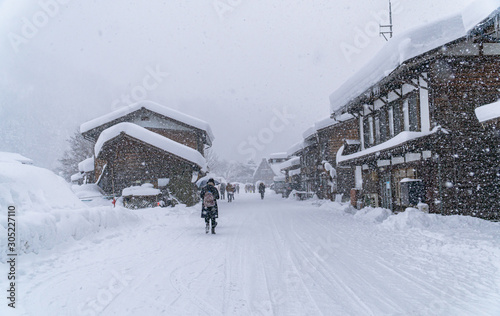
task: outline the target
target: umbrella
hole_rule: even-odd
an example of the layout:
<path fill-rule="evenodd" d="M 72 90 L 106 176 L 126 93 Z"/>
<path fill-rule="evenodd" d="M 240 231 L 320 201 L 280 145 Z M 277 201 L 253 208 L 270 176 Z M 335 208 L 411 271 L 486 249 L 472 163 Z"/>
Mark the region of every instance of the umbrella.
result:
<path fill-rule="evenodd" d="M 210 178 L 205 177 L 203 178 L 199 180 L 198 180 L 197 185 L 200 189 L 201 188 L 207 185 L 207 183 L 209 179 Z M 220 183 L 220 182 L 214 179 L 215 185 L 221 184 Z"/>

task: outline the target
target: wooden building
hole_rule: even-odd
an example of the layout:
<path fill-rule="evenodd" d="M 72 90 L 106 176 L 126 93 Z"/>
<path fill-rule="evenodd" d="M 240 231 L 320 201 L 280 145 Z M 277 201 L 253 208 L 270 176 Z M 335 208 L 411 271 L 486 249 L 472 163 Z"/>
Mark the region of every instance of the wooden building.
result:
<path fill-rule="evenodd" d="M 348 151 L 350 146 L 342 148 L 337 157 L 337 166 L 353 169 L 355 186 L 360 189 L 363 205 L 383 206 L 398 212 L 421 201 L 428 204 L 431 212 L 446 214 L 463 214 L 488 218 L 498 218 L 500 196 L 498 167 L 499 157 L 499 136 L 493 130 L 495 125 L 481 124 L 475 114 L 475 109 L 500 100 L 500 36 L 498 8 L 495 2 L 486 2 L 481 6 L 468 8 L 464 12 L 411 31 L 391 39 L 367 66 L 348 80 L 329 97 L 334 118 L 348 112 L 358 120 L 359 143 L 357 152 Z"/>
<path fill-rule="evenodd" d="M 303 143 L 303 147 L 301 159 L 301 163 L 302 185 L 306 192 L 310 192 L 316 194 L 321 198 L 320 181 L 320 174 L 322 166 L 320 156 L 318 137 L 316 130 L 313 126 L 305 131 L 302 135 L 304 139 Z"/>
<path fill-rule="evenodd" d="M 206 170 L 206 162 L 203 156 L 206 147 L 211 146 L 213 136 L 207 123 L 152 102 L 144 101 L 125 107 L 81 125 L 81 132 L 84 137 L 95 144 L 94 161 L 94 177 L 97 184 L 109 195 L 120 196 L 123 189 L 132 186 L 138 186 L 148 182 L 156 188 L 162 189 L 165 194 L 171 194 L 182 203 L 193 204 L 197 201 L 194 183 Z"/>
<path fill-rule="evenodd" d="M 358 125 L 356 120 L 351 114 L 344 114 L 336 119 L 328 118 L 315 123 L 315 127 L 317 135 L 319 147 L 319 160 L 323 164 L 319 174 L 319 180 L 321 192 L 319 195 L 333 200 L 335 195 L 339 194 L 348 196 L 350 190 L 354 184 L 351 180 L 354 178 L 350 167 L 340 166 L 336 166 L 336 157 L 339 150 L 346 143 L 352 143 L 359 139 L 358 132 Z M 329 168 L 335 168 L 333 173 Z"/>
<path fill-rule="evenodd" d="M 258 182 L 259 181 L 263 181 L 266 186 L 267 187 L 271 186 L 274 182 L 274 177 L 277 176 L 277 175 L 271 166 L 266 158 L 262 158 L 261 162 L 255 171 L 253 177 L 253 182 L 254 184 Z"/>

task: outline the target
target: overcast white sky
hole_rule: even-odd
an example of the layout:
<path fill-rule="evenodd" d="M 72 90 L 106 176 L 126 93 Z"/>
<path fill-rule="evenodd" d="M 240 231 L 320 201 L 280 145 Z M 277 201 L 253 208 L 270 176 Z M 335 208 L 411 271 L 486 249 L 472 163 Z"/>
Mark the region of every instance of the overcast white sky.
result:
<path fill-rule="evenodd" d="M 213 147 L 220 157 L 230 160 L 244 161 L 253 156 L 257 160 L 273 152 L 285 151 L 301 139 L 303 132 L 316 121 L 329 116 L 328 97 L 344 80 L 362 67 L 385 43 L 384 39 L 374 35 L 378 21 L 388 9 L 388 0 L 345 1 L 333 0 L 200 0 L 194 1 L 172 0 L 113 0 L 99 1 L 57 0 L 0 0 L 0 151 L 14 151 L 34 159 L 37 165 L 54 169 L 65 148 L 65 140 L 84 122 L 109 112 L 135 99 L 146 98 L 209 122 L 216 137 Z M 396 33 L 444 17 L 464 7 L 473 0 L 393 0 L 394 14 L 394 29 Z M 130 101 L 121 100 L 122 96 L 128 96 Z"/>

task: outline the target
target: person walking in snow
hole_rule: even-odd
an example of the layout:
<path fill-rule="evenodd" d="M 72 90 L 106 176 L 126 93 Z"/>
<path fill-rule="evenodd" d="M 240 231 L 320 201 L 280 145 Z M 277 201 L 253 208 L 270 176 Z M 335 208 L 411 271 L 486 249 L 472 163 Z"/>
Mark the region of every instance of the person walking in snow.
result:
<path fill-rule="evenodd" d="M 228 197 L 228 202 L 233 202 L 231 201 L 235 199 L 234 198 L 235 186 L 230 183 L 228 183 L 226 187 L 226 189 Z"/>
<path fill-rule="evenodd" d="M 262 181 L 259 185 L 258 189 L 260 194 L 261 194 L 261 199 L 264 199 L 265 188 L 267 187 L 265 185 Z"/>
<path fill-rule="evenodd" d="M 211 223 L 211 233 L 215 235 L 215 228 L 217 225 L 216 218 L 218 218 L 218 210 L 217 199 L 219 199 L 219 193 L 215 185 L 215 181 L 211 177 L 208 181 L 206 186 L 202 188 L 200 195 L 202 202 L 202 208 L 201 217 L 205 219 L 206 227 L 206 233 L 208 234 L 210 227 L 210 221 Z"/>
<path fill-rule="evenodd" d="M 225 199 L 226 184 L 225 183 L 221 183 L 220 186 L 221 199 Z"/>

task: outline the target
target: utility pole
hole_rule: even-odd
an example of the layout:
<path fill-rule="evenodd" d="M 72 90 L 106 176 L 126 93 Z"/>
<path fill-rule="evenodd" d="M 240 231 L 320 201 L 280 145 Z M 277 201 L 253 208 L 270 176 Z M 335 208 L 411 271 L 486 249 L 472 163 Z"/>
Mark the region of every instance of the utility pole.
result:
<path fill-rule="evenodd" d="M 387 25 L 379 25 L 380 29 L 380 33 L 379 34 L 383 36 L 386 40 L 387 41 L 393 36 L 393 32 L 392 13 L 392 9 L 391 0 L 389 0 L 389 24 Z M 389 38 L 386 36 L 387 34 L 389 37 Z"/>

